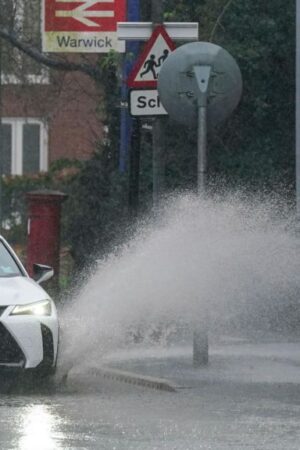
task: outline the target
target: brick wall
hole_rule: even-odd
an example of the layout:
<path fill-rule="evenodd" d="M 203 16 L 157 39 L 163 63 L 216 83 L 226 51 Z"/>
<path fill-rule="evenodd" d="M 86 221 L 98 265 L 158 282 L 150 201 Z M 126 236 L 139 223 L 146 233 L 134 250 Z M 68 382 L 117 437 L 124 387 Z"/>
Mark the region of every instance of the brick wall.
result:
<path fill-rule="evenodd" d="M 3 117 L 25 117 L 36 118 L 45 120 L 48 126 L 48 141 L 49 162 L 62 158 L 88 159 L 95 148 L 95 142 L 100 140 L 103 134 L 103 129 L 100 115 L 97 111 L 101 105 L 101 93 L 90 78 L 80 73 L 60 72 L 52 73 L 49 85 L 7 85 L 3 87 Z"/>

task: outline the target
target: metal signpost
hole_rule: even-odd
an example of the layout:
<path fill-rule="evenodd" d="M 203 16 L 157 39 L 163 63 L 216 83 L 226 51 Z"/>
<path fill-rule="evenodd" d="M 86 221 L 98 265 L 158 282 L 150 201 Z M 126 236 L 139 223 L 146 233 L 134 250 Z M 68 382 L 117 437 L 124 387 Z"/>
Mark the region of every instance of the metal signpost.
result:
<path fill-rule="evenodd" d="M 130 97 L 130 112 L 133 116 L 137 113 L 136 117 L 145 116 L 157 117 L 153 122 L 152 136 L 153 158 L 153 187 L 152 191 L 153 203 L 154 208 L 158 206 L 163 184 L 164 176 L 164 136 L 162 120 L 159 119 L 159 116 L 167 115 L 160 102 L 157 89 L 157 81 L 162 65 L 169 55 L 175 48 L 175 44 L 169 36 L 162 25 L 158 25 L 153 31 L 134 67 L 128 79 L 128 86 L 134 89 L 144 89 L 146 94 L 142 95 L 140 90 L 137 95 L 131 90 Z M 151 92 L 145 91 L 151 88 Z"/>
<path fill-rule="evenodd" d="M 199 27 L 198 23 L 165 23 L 161 24 L 162 10 L 161 4 L 154 2 L 157 7 L 152 15 L 153 22 L 119 22 L 117 28 L 118 39 L 126 41 L 149 41 L 143 53 L 140 57 L 133 72 L 129 78 L 129 86 L 139 90 L 130 92 L 130 97 L 129 102 L 131 114 L 136 117 L 145 116 L 152 116 L 153 117 L 166 116 L 167 114 L 160 101 L 157 90 L 157 79 L 163 63 L 175 47 L 172 41 L 197 41 L 199 34 Z M 163 137 L 161 120 L 156 120 L 153 124 L 153 204 L 157 207 L 162 188 L 162 169 Z M 161 57 L 161 65 L 158 64 Z M 168 54 L 164 53 L 167 49 Z M 145 74 L 142 73 L 146 70 Z"/>
<path fill-rule="evenodd" d="M 158 207 L 164 190 L 165 174 L 165 122 L 162 117 L 158 117 L 153 121 L 152 128 L 152 165 L 153 177 L 152 196 L 154 212 Z M 151 20 L 153 29 L 159 26 L 163 28 L 164 12 L 164 1 L 160 0 L 151 0 Z"/>
<path fill-rule="evenodd" d="M 129 176 L 128 209 L 132 218 L 137 217 L 139 205 L 139 187 L 140 165 L 140 141 L 141 133 L 139 120 L 129 115 L 128 106 L 128 92 L 127 79 L 133 68 L 133 63 L 131 59 L 127 58 L 127 53 L 136 57 L 139 53 L 139 43 L 136 41 L 126 42 L 126 53 L 123 58 L 122 67 L 121 102 L 120 144 L 119 161 L 119 171 L 124 174 L 128 168 Z M 140 0 L 127 0 L 127 21 L 140 21 Z"/>
<path fill-rule="evenodd" d="M 212 67 L 208 65 L 202 65 L 200 66 L 195 66 L 193 69 L 194 74 L 198 88 L 198 98 L 197 102 L 198 112 L 198 140 L 197 138 L 198 146 L 198 194 L 205 192 L 207 184 L 207 117 L 207 113 L 208 89 L 211 75 Z"/>
<path fill-rule="evenodd" d="M 198 193 L 203 195 L 207 188 L 207 130 L 219 123 L 229 116 L 239 102 L 242 91 L 242 77 L 238 66 L 230 54 L 220 47 L 210 43 L 198 42 L 184 45 L 175 50 L 166 61 L 162 68 L 158 82 L 158 90 L 164 106 L 171 117 L 185 125 L 197 127 L 198 145 Z M 201 318 L 194 323 L 193 352 L 194 366 L 198 367 L 208 363 L 208 317 L 204 304 Z"/>
<path fill-rule="evenodd" d="M 119 52 L 125 52 L 125 47 L 124 42 L 120 42 L 117 37 L 117 23 L 126 20 L 126 0 L 112 0 L 105 2 L 97 0 L 43 0 L 42 6 L 43 6 L 42 16 L 43 20 L 42 47 L 44 52 L 83 53 L 105 53 L 111 50 L 115 50 Z"/>
<path fill-rule="evenodd" d="M 297 228 L 300 232 L 300 0 L 297 0 L 296 3 L 296 200 L 297 208 L 296 212 L 297 216 Z"/>
<path fill-rule="evenodd" d="M 4 216 L 3 211 L 3 187 L 4 165 L 4 153 L 3 130 L 3 122 L 2 118 L 3 114 L 2 109 L 2 71 L 3 73 L 2 66 L 2 55 L 3 47 L 2 40 L 0 40 L 0 235 L 2 232 L 3 220 Z M 1 14 L 0 17 L 1 19 Z"/>

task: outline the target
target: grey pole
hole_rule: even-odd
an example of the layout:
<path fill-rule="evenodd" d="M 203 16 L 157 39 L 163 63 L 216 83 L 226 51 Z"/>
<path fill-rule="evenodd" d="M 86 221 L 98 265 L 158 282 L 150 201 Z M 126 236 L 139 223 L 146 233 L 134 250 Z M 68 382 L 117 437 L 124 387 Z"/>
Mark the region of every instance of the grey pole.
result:
<path fill-rule="evenodd" d="M 152 132 L 153 139 L 152 143 L 153 149 L 153 206 L 155 208 L 158 206 L 163 189 L 164 179 L 164 118 L 156 117 L 153 122 L 153 134 Z M 151 19 L 154 27 L 163 23 L 164 4 L 163 0 L 151 0 Z"/>
<path fill-rule="evenodd" d="M 206 192 L 207 184 L 207 164 L 208 166 L 207 157 L 207 101 L 210 77 L 211 77 L 211 66 L 203 65 L 201 66 L 194 66 L 194 74 L 198 90 L 197 96 L 198 102 L 198 172 L 197 176 L 198 194 L 202 194 Z"/>
<path fill-rule="evenodd" d="M 207 102 L 208 90 L 211 73 L 211 66 L 194 66 L 194 76 L 195 76 L 198 88 L 198 164 L 197 181 L 198 195 L 205 195 L 207 188 L 207 168 L 208 164 L 207 153 Z M 208 314 L 204 304 L 201 314 L 201 318 L 194 324 L 193 341 L 193 363 L 195 368 L 208 364 L 209 357 L 208 354 L 209 349 L 208 338 Z"/>
<path fill-rule="evenodd" d="M 153 133 L 152 137 L 153 153 L 152 168 L 153 166 L 153 205 L 155 209 L 159 204 L 160 200 L 164 187 L 164 118 L 155 118 L 153 124 Z"/>
<path fill-rule="evenodd" d="M 163 23 L 164 3 L 164 1 L 162 0 L 151 0 L 151 16 L 152 22 L 154 27 Z"/>
<path fill-rule="evenodd" d="M 198 174 L 197 178 L 198 194 L 205 193 L 206 189 L 207 181 L 207 106 L 198 105 Z"/>
<path fill-rule="evenodd" d="M 0 39 L 0 235 L 2 231 L 3 215 L 3 173 L 4 169 L 3 140 L 3 136 L 2 115 L 2 62 L 2 58 L 3 46 L 2 39 Z M 0 23 L 2 23 L 2 18 L 0 14 Z"/>
<path fill-rule="evenodd" d="M 141 133 L 141 126 L 139 118 L 133 118 L 132 123 L 131 147 L 129 154 L 129 210 L 131 217 L 136 219 L 138 217 L 139 207 L 139 184 L 140 162 Z"/>
<path fill-rule="evenodd" d="M 300 229 L 300 0 L 296 0 L 296 205 L 297 225 Z"/>
<path fill-rule="evenodd" d="M 207 108 L 206 99 L 198 101 L 198 174 L 197 179 L 198 195 L 202 195 L 206 193 L 207 187 Z M 209 357 L 208 353 L 209 349 L 208 338 L 208 315 L 205 307 L 203 307 L 202 316 L 194 326 L 193 339 L 193 364 L 195 368 L 208 364 Z"/>
<path fill-rule="evenodd" d="M 207 110 L 206 99 L 198 101 L 198 172 L 197 181 L 198 195 L 205 195 L 207 188 Z M 208 315 L 204 306 L 201 315 L 201 316 L 194 325 L 193 338 L 193 364 L 195 368 L 197 368 L 208 364 L 209 358 L 208 351 L 209 353 L 208 334 Z"/>

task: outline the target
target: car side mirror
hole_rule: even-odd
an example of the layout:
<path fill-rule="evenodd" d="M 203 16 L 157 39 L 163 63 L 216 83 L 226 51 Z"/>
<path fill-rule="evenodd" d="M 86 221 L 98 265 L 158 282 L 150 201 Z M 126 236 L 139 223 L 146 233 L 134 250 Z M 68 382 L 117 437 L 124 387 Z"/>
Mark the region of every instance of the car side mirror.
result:
<path fill-rule="evenodd" d="M 39 284 L 43 282 L 47 281 L 53 277 L 54 275 L 54 271 L 52 267 L 46 265 L 38 264 L 34 264 L 33 266 L 33 270 L 34 274 L 33 275 L 33 279 Z"/>

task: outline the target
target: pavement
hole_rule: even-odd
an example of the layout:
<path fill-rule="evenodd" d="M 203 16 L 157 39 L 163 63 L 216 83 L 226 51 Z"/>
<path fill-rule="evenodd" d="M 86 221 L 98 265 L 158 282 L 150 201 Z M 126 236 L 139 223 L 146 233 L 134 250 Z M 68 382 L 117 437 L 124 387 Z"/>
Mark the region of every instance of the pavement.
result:
<path fill-rule="evenodd" d="M 147 347 L 139 344 L 132 348 L 111 353 L 101 360 L 100 365 L 74 367 L 68 373 L 67 380 L 74 383 L 84 375 L 88 376 L 91 386 L 91 377 L 98 381 L 99 377 L 149 388 L 174 392 L 184 389 L 193 389 L 209 384 L 217 383 L 252 384 L 262 383 L 267 384 L 300 384 L 300 339 L 275 338 L 262 342 L 257 342 L 241 339 L 224 338 L 222 342 L 210 344 L 209 361 L 208 365 L 197 368 L 193 368 L 192 345 L 160 346 Z"/>

